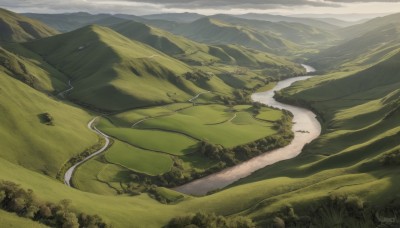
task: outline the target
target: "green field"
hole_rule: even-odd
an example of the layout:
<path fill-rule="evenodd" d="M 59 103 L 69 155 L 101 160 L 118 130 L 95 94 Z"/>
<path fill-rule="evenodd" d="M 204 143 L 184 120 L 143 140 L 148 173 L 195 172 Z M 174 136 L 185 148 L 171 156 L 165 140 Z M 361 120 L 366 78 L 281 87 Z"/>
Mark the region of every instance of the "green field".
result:
<path fill-rule="evenodd" d="M 172 158 L 168 155 L 162 154 L 136 148 L 127 144 L 116 141 L 110 149 L 106 152 L 105 156 L 108 161 L 112 163 L 120 165 L 127 168 L 132 169 L 138 172 L 145 173 L 151 175 L 156 175 L 164 173 L 170 170 L 172 163 Z"/>
<path fill-rule="evenodd" d="M 121 140 L 146 149 L 160 151 L 172 154 L 179 155 L 190 153 L 196 149 L 197 142 L 201 140 L 215 144 L 219 144 L 228 148 L 248 143 L 276 133 L 272 128 L 274 123 L 256 120 L 253 116 L 251 105 L 237 106 L 231 108 L 221 105 L 202 105 L 183 109 L 179 111 L 173 112 L 160 108 L 137 110 L 119 114 L 110 118 L 113 122 L 123 124 L 124 127 L 113 127 L 110 122 L 102 121 L 98 127 L 103 131 Z M 276 121 L 281 118 L 282 112 L 266 108 L 262 108 L 261 115 L 271 121 Z M 144 120 L 131 129 L 129 127 L 140 120 Z M 150 141 L 144 139 L 150 137 L 153 135 L 154 139 Z"/>

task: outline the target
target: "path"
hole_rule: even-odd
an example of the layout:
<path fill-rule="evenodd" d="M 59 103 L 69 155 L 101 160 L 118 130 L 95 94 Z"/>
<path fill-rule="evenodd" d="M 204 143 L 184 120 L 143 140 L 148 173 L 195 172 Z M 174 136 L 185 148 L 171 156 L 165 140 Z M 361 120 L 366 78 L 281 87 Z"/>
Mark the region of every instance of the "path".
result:
<path fill-rule="evenodd" d="M 64 176 L 64 182 L 67 186 L 71 187 L 71 180 L 76 168 L 85 162 L 98 155 L 105 151 L 108 147 L 110 143 L 109 136 L 108 136 L 97 129 L 94 125 L 95 120 L 99 117 L 96 117 L 88 123 L 87 127 L 94 132 L 104 138 L 106 143 L 105 144 L 103 147 L 94 153 L 90 155 L 81 161 L 77 163 L 67 170 L 67 171 Z"/>

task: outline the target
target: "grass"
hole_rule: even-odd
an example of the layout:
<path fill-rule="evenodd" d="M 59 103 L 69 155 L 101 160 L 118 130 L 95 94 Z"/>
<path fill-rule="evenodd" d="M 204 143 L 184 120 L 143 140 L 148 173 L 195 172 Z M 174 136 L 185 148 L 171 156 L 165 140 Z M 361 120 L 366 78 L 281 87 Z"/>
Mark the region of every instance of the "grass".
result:
<path fill-rule="evenodd" d="M 162 174 L 170 170 L 173 163 L 172 158 L 168 155 L 162 154 L 140 149 L 118 141 L 116 141 L 110 149 L 106 152 L 105 156 L 108 161 L 112 163 L 117 164 L 132 170 L 150 175 L 157 175 Z"/>
<path fill-rule="evenodd" d="M 16 227 L 14 228 L 24 227 L 37 228 L 41 228 L 48 227 L 44 225 L 30 220 L 31 219 L 20 217 L 16 214 L 7 212 L 2 210 L 0 210 L 0 225 L 1 223 L 3 227 L 7 227 L 11 228 Z"/>
<path fill-rule="evenodd" d="M 113 122 L 125 124 L 125 127 L 113 128 L 111 126 L 99 125 L 99 128 L 119 139 L 144 148 L 154 150 L 161 151 L 177 155 L 183 155 L 194 151 L 198 140 L 204 140 L 216 144 L 220 144 L 226 147 L 232 147 L 248 143 L 256 140 L 277 133 L 272 128 L 273 124 L 266 122 L 253 119 L 251 106 L 236 106 L 231 108 L 221 105 L 200 105 L 173 112 L 165 112 L 164 108 L 159 108 L 131 111 L 111 117 Z M 271 119 L 276 118 L 282 112 L 265 108 L 261 111 L 271 113 Z M 126 129 L 133 122 L 147 117 L 151 117 L 135 126 L 135 129 Z M 144 140 L 154 134 L 157 135 L 152 141 Z M 190 136 L 192 139 L 186 136 Z"/>
<path fill-rule="evenodd" d="M 0 146 L 2 149 L 1 157 L 15 163 L 30 169 L 50 176 L 55 177 L 61 166 L 73 156 L 82 152 L 89 147 L 97 142 L 97 136 L 86 127 L 87 123 L 93 118 L 88 113 L 78 108 L 54 99 L 37 91 L 23 83 L 0 71 L 0 84 L 2 85 L 0 89 L 0 125 L 1 123 L 0 134 L 1 139 Z M 42 123 L 39 116 L 44 113 L 49 113 L 54 119 L 54 126 L 50 126 Z"/>
<path fill-rule="evenodd" d="M 2 27 L 2 32 L 0 35 L 0 41 L 13 42 L 22 42 L 35 39 L 52 36 L 58 33 L 57 31 L 40 22 L 18 14 L 9 11 L 4 9 L 0 9 L 0 16 Z"/>
<path fill-rule="evenodd" d="M 271 123 L 258 122 L 248 116 L 247 117 L 244 122 L 239 123 L 234 121 L 229 121 L 234 117 L 235 113 L 222 113 L 224 116 L 219 115 L 215 116 L 214 108 L 212 108 L 211 114 L 204 110 L 200 110 L 193 115 L 189 115 L 187 114 L 193 110 L 185 110 L 181 113 L 177 113 L 173 115 L 149 120 L 140 125 L 140 128 L 145 129 L 162 129 L 177 132 L 179 132 L 190 135 L 195 138 L 201 140 L 208 141 L 214 144 L 219 144 L 225 147 L 232 147 L 248 143 L 275 133 Z"/>
<path fill-rule="evenodd" d="M 72 179 L 74 187 L 82 191 L 105 195 L 119 195 L 117 194 L 123 191 L 119 183 L 128 181 L 128 171 L 123 167 L 103 161 L 102 157 L 98 157 L 93 159 L 92 159 L 78 167 Z"/>
<path fill-rule="evenodd" d="M 256 118 L 267 121 L 276 121 L 280 119 L 281 117 L 281 112 L 278 110 L 274 110 L 270 109 L 262 108 L 260 113 L 256 116 Z"/>
<path fill-rule="evenodd" d="M 268 91 L 272 89 L 276 86 L 277 83 L 275 82 L 271 82 L 267 84 L 266 85 L 259 88 L 256 92 L 264 92 Z"/>
<path fill-rule="evenodd" d="M 185 73 L 193 70 L 189 66 L 160 52 L 144 44 L 130 40 L 110 29 L 98 26 L 90 26 L 72 32 L 25 44 L 29 49 L 43 56 L 49 63 L 58 68 L 72 79 L 75 88 L 70 95 L 72 98 L 99 108 L 110 110 L 126 110 L 134 107 L 145 106 L 188 100 L 194 94 L 203 90 L 181 76 Z M 59 46 L 59 42 L 64 42 L 68 40 L 68 45 Z M 136 50 L 135 53 L 129 50 Z"/>
<path fill-rule="evenodd" d="M 109 122 L 103 119 L 102 119 L 98 125 L 98 128 L 105 133 L 111 136 L 137 147 L 153 151 L 168 153 L 172 155 L 184 155 L 189 153 L 193 153 L 197 148 L 198 141 L 191 138 L 185 135 L 177 133 L 163 131 L 157 130 L 147 130 L 127 128 L 119 128 L 114 126 Z"/>
<path fill-rule="evenodd" d="M 313 200 L 333 194 L 355 195 L 373 205 L 379 205 L 386 204 L 391 198 L 398 197 L 390 194 L 400 187 L 395 181 L 400 172 L 398 167 L 387 167 L 382 165 L 380 161 L 383 155 L 400 148 L 398 140 L 400 122 L 398 116 L 398 112 L 393 112 L 398 106 L 398 66 L 394 64 L 400 56 L 396 55 L 375 66 L 358 72 L 335 74 L 316 77 L 306 81 L 298 83 L 283 91 L 283 95 L 295 101 L 304 100 L 321 114 L 324 129 L 322 136 L 306 147 L 299 157 L 264 168 L 241 180 L 232 188 L 222 192 L 228 192 L 235 189 L 256 189 L 255 185 L 264 185 L 283 184 L 285 188 L 271 187 L 277 192 L 241 213 L 259 219 L 262 225 L 262 216 L 277 210 L 286 205 L 294 206 L 300 212 L 305 211 L 306 205 L 310 205 Z M 391 113 L 390 117 L 384 117 Z"/>

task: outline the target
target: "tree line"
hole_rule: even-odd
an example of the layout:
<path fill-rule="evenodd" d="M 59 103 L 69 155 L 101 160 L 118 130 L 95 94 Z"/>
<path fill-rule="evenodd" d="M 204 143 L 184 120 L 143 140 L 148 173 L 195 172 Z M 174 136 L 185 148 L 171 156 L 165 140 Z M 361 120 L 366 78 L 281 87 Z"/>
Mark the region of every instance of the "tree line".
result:
<path fill-rule="evenodd" d="M 89 215 L 82 212 L 79 212 L 71 208 L 69 200 L 61 200 L 58 204 L 40 201 L 36 196 L 32 190 L 25 190 L 15 183 L 8 181 L 0 181 L 0 208 L 9 212 L 15 213 L 19 216 L 44 224 L 51 227 L 74 228 L 81 228 L 85 227 L 98 228 L 108 228 L 112 226 L 108 224 L 99 216 L 97 215 Z"/>

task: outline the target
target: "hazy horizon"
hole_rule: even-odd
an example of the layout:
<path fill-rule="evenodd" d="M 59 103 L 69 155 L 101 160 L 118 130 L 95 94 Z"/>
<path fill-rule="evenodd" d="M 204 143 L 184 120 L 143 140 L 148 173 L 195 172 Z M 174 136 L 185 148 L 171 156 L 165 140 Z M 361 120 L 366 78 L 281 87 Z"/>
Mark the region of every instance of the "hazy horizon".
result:
<path fill-rule="evenodd" d="M 257 0 L 249 0 L 244 3 L 237 0 L 232 1 L 226 0 L 210 1 L 212 0 L 188 0 L 183 2 L 176 0 L 167 0 L 163 2 L 156 0 L 74 0 L 67 2 L 56 2 L 48 0 L 23 0 L 18 2 L 9 0 L 0 0 L 0 7 L 20 13 L 61 13 L 84 12 L 95 14 L 101 13 L 143 15 L 166 13 L 181 13 L 186 12 L 204 14 L 202 15 L 225 14 L 234 14 L 261 13 L 278 15 L 295 16 L 322 17 L 332 17 L 345 20 L 356 20 L 375 17 L 400 12 L 400 2 L 388 0 L 377 1 L 373 0 L 358 1 L 344 0 L 269 0 L 265 1 Z"/>

